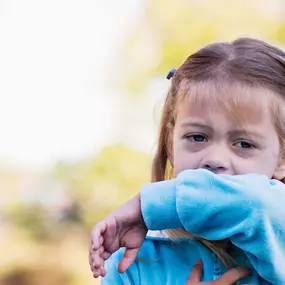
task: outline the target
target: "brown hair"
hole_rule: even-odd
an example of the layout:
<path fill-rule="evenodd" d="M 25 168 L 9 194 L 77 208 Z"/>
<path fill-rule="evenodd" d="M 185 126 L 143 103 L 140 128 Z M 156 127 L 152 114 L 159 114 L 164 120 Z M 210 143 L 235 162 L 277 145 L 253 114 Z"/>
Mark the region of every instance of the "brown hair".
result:
<path fill-rule="evenodd" d="M 209 83 L 216 86 L 220 86 L 233 85 L 266 89 L 269 93 L 274 94 L 277 99 L 275 103 L 273 102 L 269 107 L 275 115 L 276 127 L 281 141 L 284 142 L 285 134 L 285 117 L 282 107 L 284 108 L 284 104 L 280 104 L 280 100 L 284 100 L 285 96 L 285 55 L 282 50 L 262 41 L 250 38 L 240 38 L 230 43 L 213 43 L 201 49 L 187 58 L 185 62 L 177 69 L 172 79 L 171 86 L 166 98 L 162 115 L 157 149 L 153 160 L 152 171 L 152 182 L 173 178 L 173 171 L 171 163 L 172 159 L 171 155 L 172 145 L 172 134 L 176 119 L 177 107 L 180 101 L 194 89 Z M 215 99 L 222 103 L 226 109 L 235 110 L 230 105 L 236 104 L 237 108 L 240 102 L 230 94 L 223 93 L 226 98 L 219 99 L 221 96 L 216 95 Z M 230 262 L 228 256 L 211 242 L 199 239 L 219 256 L 226 265 Z M 194 236 L 183 230 L 166 231 L 171 236 L 181 236 L 192 237 Z"/>

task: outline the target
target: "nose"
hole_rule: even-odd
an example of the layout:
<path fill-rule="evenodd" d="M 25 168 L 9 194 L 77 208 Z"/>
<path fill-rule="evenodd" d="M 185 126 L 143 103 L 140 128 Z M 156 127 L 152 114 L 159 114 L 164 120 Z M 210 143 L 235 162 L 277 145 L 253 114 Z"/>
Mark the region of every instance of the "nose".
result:
<path fill-rule="evenodd" d="M 201 168 L 206 169 L 213 172 L 217 174 L 230 174 L 230 154 L 224 149 L 226 148 L 210 148 L 203 158 L 201 164 Z"/>

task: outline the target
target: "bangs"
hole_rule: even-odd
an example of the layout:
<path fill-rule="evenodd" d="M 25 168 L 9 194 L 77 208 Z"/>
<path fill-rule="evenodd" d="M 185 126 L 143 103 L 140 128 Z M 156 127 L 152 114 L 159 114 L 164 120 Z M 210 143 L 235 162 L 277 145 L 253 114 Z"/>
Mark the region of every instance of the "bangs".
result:
<path fill-rule="evenodd" d="M 181 84 L 180 95 L 177 104 L 182 103 L 182 101 L 187 100 L 193 106 L 211 109 L 219 109 L 227 115 L 230 119 L 235 121 L 240 127 L 244 127 L 244 122 L 251 122 L 259 120 L 268 113 L 274 113 L 278 112 L 278 103 L 280 106 L 280 100 L 275 94 L 266 88 L 250 86 L 246 85 L 243 83 L 235 81 L 231 82 L 225 81 L 212 81 L 199 82 L 192 82 L 187 84 Z"/>

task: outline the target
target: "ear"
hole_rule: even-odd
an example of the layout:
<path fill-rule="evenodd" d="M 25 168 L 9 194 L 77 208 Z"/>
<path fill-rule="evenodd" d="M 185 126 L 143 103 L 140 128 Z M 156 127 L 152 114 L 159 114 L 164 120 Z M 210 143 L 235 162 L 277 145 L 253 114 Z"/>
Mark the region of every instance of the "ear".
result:
<path fill-rule="evenodd" d="M 279 162 L 277 168 L 276 168 L 274 173 L 273 178 L 281 181 L 284 181 L 285 177 L 285 155 L 283 154 L 279 160 Z"/>

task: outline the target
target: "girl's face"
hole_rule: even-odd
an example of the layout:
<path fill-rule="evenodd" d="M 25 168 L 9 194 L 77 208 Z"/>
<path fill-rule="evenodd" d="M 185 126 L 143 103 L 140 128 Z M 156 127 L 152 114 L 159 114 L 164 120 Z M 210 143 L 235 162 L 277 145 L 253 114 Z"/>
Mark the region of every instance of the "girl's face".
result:
<path fill-rule="evenodd" d="M 281 158 L 281 148 L 274 121 L 269 109 L 270 99 L 269 95 L 265 101 L 264 96 L 255 95 L 260 100 L 264 101 L 260 104 L 256 104 L 252 102 L 248 109 L 241 112 L 237 119 L 231 116 L 214 101 L 210 104 L 202 103 L 193 105 L 188 99 L 183 100 L 178 107 L 178 111 L 175 125 L 173 133 L 173 150 L 172 152 L 174 172 L 175 176 L 182 171 L 186 169 L 193 169 L 204 168 L 219 174 L 225 174 L 234 175 L 252 173 L 257 173 L 266 175 L 270 178 L 274 177 L 278 179 L 275 175 L 284 164 L 284 159 Z M 254 90 L 255 94 L 263 90 Z"/>

